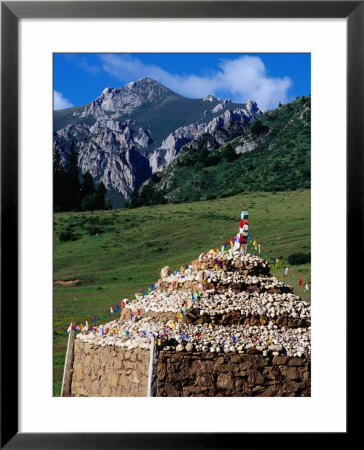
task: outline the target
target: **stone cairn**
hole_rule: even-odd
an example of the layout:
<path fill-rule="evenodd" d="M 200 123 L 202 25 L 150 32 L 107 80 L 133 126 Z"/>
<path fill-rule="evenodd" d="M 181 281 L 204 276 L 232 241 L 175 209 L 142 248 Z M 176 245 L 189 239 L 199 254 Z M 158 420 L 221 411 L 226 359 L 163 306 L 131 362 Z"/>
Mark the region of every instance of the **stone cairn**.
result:
<path fill-rule="evenodd" d="M 172 274 L 169 267 L 163 268 L 155 290 L 131 302 L 126 302 L 118 319 L 79 334 L 77 338 L 96 345 L 124 347 L 130 350 L 136 348 L 149 348 L 151 339 L 155 340 L 157 347 L 170 352 L 193 352 L 234 353 L 269 356 L 284 355 L 298 357 L 310 357 L 311 347 L 311 306 L 293 293 L 293 288 L 285 284 L 270 274 L 270 266 L 266 260 L 251 254 L 244 254 L 239 251 L 228 251 L 212 252 L 202 255 L 184 270 Z"/>

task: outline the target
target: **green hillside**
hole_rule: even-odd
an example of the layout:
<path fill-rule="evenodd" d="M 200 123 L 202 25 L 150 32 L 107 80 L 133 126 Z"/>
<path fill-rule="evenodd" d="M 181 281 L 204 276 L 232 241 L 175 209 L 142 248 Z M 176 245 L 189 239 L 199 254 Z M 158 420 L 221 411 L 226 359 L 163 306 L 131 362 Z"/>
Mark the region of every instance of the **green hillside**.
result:
<path fill-rule="evenodd" d="M 241 209 L 249 210 L 250 231 L 253 237 L 283 262 L 287 263 L 290 255 L 297 253 L 310 253 L 310 190 L 298 190 L 293 192 L 257 192 L 237 195 L 232 197 L 194 203 L 176 204 L 88 213 L 58 213 L 54 215 L 54 296 L 53 301 L 54 323 L 54 395 L 60 394 L 64 360 L 67 341 L 67 328 L 71 321 L 84 321 L 98 315 L 107 308 L 158 281 L 161 267 L 168 265 L 174 269 L 198 257 L 200 253 L 215 248 L 237 234 Z M 284 276 L 282 268 L 272 270 L 272 274 L 294 286 L 297 294 L 309 300 L 311 293 L 298 285 L 298 280 Z M 292 268 L 306 282 L 310 282 L 310 263 Z M 104 322 L 116 316 L 109 313 L 104 315 Z M 73 240 L 60 241 L 60 237 Z"/>
<path fill-rule="evenodd" d="M 217 150 L 208 153 L 202 142 L 197 149 L 186 144 L 175 160 L 166 170 L 155 176 L 138 192 L 134 193 L 134 206 L 168 202 L 176 203 L 231 196 L 242 192 L 267 191 L 280 191 L 310 188 L 311 168 L 310 145 L 310 106 L 311 100 L 310 96 L 299 98 L 292 102 L 264 114 L 251 124 L 248 131 Z M 237 155 L 232 149 L 245 150 Z"/>
<path fill-rule="evenodd" d="M 82 118 L 73 115 L 74 113 L 79 114 L 84 110 L 85 105 L 83 106 L 73 107 L 65 109 L 59 110 L 55 110 L 53 113 L 53 132 L 57 131 L 66 126 L 73 123 L 80 123 L 84 122 L 88 123 L 87 118 Z M 93 124 L 96 120 L 92 120 L 89 124 Z"/>

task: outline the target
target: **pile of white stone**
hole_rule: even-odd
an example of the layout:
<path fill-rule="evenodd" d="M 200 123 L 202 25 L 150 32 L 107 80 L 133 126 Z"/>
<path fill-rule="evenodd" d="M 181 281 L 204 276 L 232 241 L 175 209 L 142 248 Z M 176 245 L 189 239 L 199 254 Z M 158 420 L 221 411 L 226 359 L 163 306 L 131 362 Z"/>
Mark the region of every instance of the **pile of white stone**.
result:
<path fill-rule="evenodd" d="M 266 356 L 271 353 L 274 355 L 283 354 L 290 356 L 300 356 L 311 354 L 311 342 L 310 337 L 311 327 L 299 328 L 286 328 L 270 324 L 266 326 L 246 326 L 242 325 L 230 326 L 213 326 L 209 324 L 177 324 L 173 332 L 167 329 L 165 324 L 158 322 L 151 322 L 150 318 L 136 319 L 129 322 L 117 320 L 108 323 L 85 333 L 81 333 L 76 337 L 95 346 L 104 347 L 108 345 L 125 348 L 129 350 L 136 348 L 150 348 L 151 340 L 165 350 L 224 353 L 233 352 L 237 353 L 260 354 Z"/>
<path fill-rule="evenodd" d="M 135 313 L 138 309 L 142 311 L 148 311 L 160 313 L 179 313 L 187 303 L 189 309 L 200 315 L 223 315 L 234 311 L 240 313 L 243 317 L 260 316 L 268 317 L 272 319 L 283 316 L 290 316 L 294 318 L 306 319 L 310 319 L 311 313 L 311 308 L 310 304 L 304 301 L 299 297 L 291 293 L 275 294 L 270 294 L 266 292 L 247 292 L 245 291 L 237 293 L 231 290 L 221 293 L 214 290 L 208 290 L 200 293 L 198 297 L 191 301 L 191 292 L 182 290 L 177 292 L 177 290 L 167 294 L 158 292 L 152 293 L 145 296 L 126 305 L 126 307 Z"/>
<path fill-rule="evenodd" d="M 120 319 L 82 331 L 77 337 L 96 346 L 112 345 L 129 349 L 139 348 L 149 348 L 152 340 L 160 349 L 192 352 L 234 352 L 266 355 L 271 354 L 278 355 L 299 356 L 308 355 L 311 350 L 311 326 L 305 326 L 292 328 L 277 325 L 277 319 L 284 317 L 301 320 L 306 324 L 310 324 L 311 308 L 309 304 L 289 291 L 280 293 L 286 285 L 273 277 L 249 275 L 244 276 L 239 269 L 254 266 L 259 271 L 261 266 L 263 273 L 267 266 L 267 261 L 253 255 L 244 255 L 239 252 L 220 252 L 216 254 L 200 255 L 199 262 L 216 261 L 217 256 L 222 262 L 220 268 L 201 269 L 199 263 L 173 274 L 167 274 L 159 280 L 157 289 L 133 301 L 127 303 Z M 177 289 L 167 292 L 160 286 L 165 282 L 175 284 L 188 278 L 192 281 L 219 280 L 227 283 L 227 290 L 220 292 L 216 289 L 206 289 L 202 282 L 198 295 L 191 285 L 191 290 Z M 256 284 L 260 289 L 252 292 L 246 290 L 238 292 L 229 288 L 229 284 L 237 281 L 246 285 Z M 238 324 L 219 325 L 214 321 L 215 316 L 225 317 L 230 314 L 238 314 Z M 224 260 L 233 261 L 238 267 L 235 273 L 232 269 L 227 272 L 222 269 Z M 241 319 L 251 317 L 258 318 L 254 324 L 243 324 Z M 276 292 L 272 293 L 267 292 L 267 286 L 277 288 Z M 204 321 L 198 320 L 204 316 Z"/>

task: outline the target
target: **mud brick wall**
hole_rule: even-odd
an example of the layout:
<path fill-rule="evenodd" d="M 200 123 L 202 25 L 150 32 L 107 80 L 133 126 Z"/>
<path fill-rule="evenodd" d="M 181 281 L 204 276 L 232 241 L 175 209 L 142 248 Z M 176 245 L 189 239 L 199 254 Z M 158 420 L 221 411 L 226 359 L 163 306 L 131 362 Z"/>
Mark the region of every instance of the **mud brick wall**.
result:
<path fill-rule="evenodd" d="M 150 354 L 149 350 L 137 348 L 130 350 L 112 346 L 96 347 L 89 343 L 76 339 L 74 345 L 74 358 L 71 391 L 71 395 L 76 396 L 99 396 L 106 397 L 110 396 L 139 397 L 145 397 L 147 394 L 149 361 Z"/>
<path fill-rule="evenodd" d="M 310 396 L 310 360 L 303 358 L 280 356 L 268 356 L 241 354 L 180 353 L 161 351 L 159 355 L 159 360 L 157 374 L 157 396 L 258 396 L 292 396 L 301 397 Z"/>

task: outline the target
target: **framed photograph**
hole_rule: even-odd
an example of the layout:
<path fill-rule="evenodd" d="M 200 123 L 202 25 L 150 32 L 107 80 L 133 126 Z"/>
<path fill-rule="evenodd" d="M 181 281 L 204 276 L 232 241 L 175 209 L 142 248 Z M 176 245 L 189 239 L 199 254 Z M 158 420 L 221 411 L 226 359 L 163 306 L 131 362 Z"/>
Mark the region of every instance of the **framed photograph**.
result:
<path fill-rule="evenodd" d="M 227 448 L 260 446 L 279 438 L 281 433 L 298 433 L 305 444 L 313 433 L 338 433 L 336 438 L 347 439 L 347 303 L 360 268 L 350 250 L 362 242 L 363 13 L 363 2 L 188 1 L 44 2 L 1 2 L 2 63 L 1 164 L 2 177 L 1 446 L 7 448 L 101 448 L 105 446 L 119 448 Z"/>

